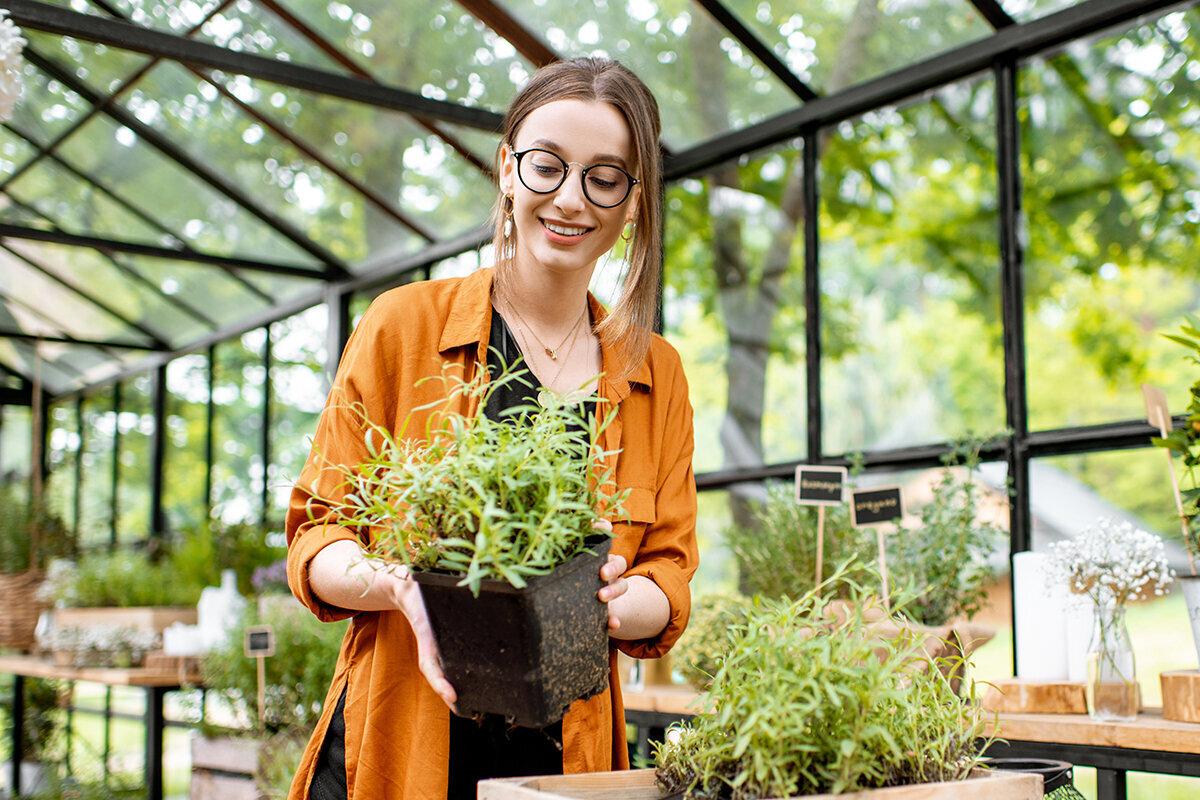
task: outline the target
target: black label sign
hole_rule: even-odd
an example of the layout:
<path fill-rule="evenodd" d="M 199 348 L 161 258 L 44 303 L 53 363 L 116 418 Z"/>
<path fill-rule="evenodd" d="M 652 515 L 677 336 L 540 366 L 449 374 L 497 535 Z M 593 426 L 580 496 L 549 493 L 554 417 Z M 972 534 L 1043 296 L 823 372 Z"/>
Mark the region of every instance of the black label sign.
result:
<path fill-rule="evenodd" d="M 820 467 L 801 465 L 796 468 L 795 491 L 797 503 L 808 505 L 840 505 L 844 500 L 844 491 L 847 481 L 847 470 L 843 467 Z"/>
<path fill-rule="evenodd" d="M 886 523 L 904 516 L 901 494 L 901 487 L 883 488 L 853 492 L 851 501 L 853 525 L 857 527 Z"/>
<path fill-rule="evenodd" d="M 251 657 L 266 656 L 272 656 L 275 651 L 275 645 L 273 628 L 269 625 L 249 626 L 245 632 L 244 650 L 246 655 Z"/>

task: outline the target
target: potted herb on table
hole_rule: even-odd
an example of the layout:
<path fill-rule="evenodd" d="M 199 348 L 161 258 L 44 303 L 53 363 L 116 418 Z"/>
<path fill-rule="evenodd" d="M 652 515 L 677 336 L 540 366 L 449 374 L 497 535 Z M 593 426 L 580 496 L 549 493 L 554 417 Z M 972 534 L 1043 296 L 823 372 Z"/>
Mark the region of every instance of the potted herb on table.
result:
<path fill-rule="evenodd" d="M 407 565 L 420 586 L 446 676 L 457 691 L 456 711 L 461 715 L 500 714 L 523 726 L 540 727 L 561 719 L 570 703 L 602 692 L 608 685 L 607 610 L 598 597 L 600 569 L 612 541 L 593 527 L 596 518 L 620 514 L 622 496 L 613 496 L 606 460 L 611 455 L 592 445 L 616 413 L 587 415 L 550 392 L 541 394 L 539 405 L 514 408 L 494 420 L 483 413 L 489 395 L 506 382 L 521 379 L 510 370 L 491 382 L 455 383 L 451 391 L 476 393 L 478 415 L 443 414 L 421 440 L 405 439 L 365 419 L 368 462 L 342 467 L 346 493 L 328 503 L 343 525 L 370 532 L 370 557 Z"/>

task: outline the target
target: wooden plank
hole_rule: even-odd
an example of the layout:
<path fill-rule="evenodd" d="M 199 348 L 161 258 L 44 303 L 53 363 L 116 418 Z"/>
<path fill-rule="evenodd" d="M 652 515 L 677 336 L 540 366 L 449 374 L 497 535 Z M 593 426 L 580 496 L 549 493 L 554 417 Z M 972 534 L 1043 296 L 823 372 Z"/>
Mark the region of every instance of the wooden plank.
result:
<path fill-rule="evenodd" d="M 1083 715 L 1015 713 L 999 713 L 997 735 L 1006 739 L 1018 741 L 1051 742 L 1077 745 L 1114 747 L 1194 754 L 1200 754 L 1200 725 L 1163 719 L 1161 709 L 1147 708 L 1132 722 L 1100 722 Z"/>
<path fill-rule="evenodd" d="M 1014 678 L 994 681 L 982 701 L 985 709 L 1006 712 L 1055 713 L 1086 714 L 1085 684 L 1063 681 L 1033 681 Z"/>
<path fill-rule="evenodd" d="M 654 785 L 654 771 L 650 769 L 610 772 L 574 775 L 486 780 L 478 784 L 478 800 L 658 800 L 664 796 Z M 937 783 L 895 787 L 838 795 L 808 795 L 808 800 L 938 800 L 1036 800 L 1043 797 L 1041 775 L 1010 772 L 991 772 L 979 770 L 967 781 Z"/>
<path fill-rule="evenodd" d="M 1200 723 L 1200 671 L 1194 670 L 1160 672 L 1160 680 L 1163 703 L 1163 715 L 1164 719 L 1192 723 Z"/>
<path fill-rule="evenodd" d="M 0 656 L 0 671 L 30 677 L 92 682 L 115 686 L 159 687 L 176 687 L 180 685 L 178 676 L 140 668 L 102 668 L 98 667 L 80 668 L 59 666 L 48 660 L 30 656 Z"/>

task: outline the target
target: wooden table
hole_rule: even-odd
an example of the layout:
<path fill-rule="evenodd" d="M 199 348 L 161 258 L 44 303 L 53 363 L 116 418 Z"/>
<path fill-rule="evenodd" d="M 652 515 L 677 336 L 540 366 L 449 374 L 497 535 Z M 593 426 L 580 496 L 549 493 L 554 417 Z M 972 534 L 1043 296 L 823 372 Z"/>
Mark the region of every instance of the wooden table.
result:
<path fill-rule="evenodd" d="M 28 656 L 0 656 L 0 671 L 14 674 L 12 753 L 19 754 L 22 749 L 22 725 L 16 723 L 24 717 L 24 700 L 23 685 L 25 677 L 93 682 L 109 686 L 141 687 L 146 691 L 145 728 L 145 779 L 148 800 L 163 800 L 163 737 L 165 726 L 163 712 L 163 700 L 166 692 L 179 689 L 187 677 L 172 673 L 135 668 L 88 668 L 60 667 L 47 660 Z M 20 797 L 20 758 L 14 757 L 11 763 L 10 783 L 13 797 Z"/>
<path fill-rule="evenodd" d="M 1048 758 L 1096 768 L 1098 800 L 1126 800 L 1126 771 L 1137 771 L 1200 777 L 1200 724 L 1164 720 L 1160 709 L 1146 709 L 1132 722 L 1097 722 L 1085 715 L 1071 714 L 1000 713 L 997 734 L 1008 742 L 994 742 L 987 750 L 988 755 L 997 757 Z"/>

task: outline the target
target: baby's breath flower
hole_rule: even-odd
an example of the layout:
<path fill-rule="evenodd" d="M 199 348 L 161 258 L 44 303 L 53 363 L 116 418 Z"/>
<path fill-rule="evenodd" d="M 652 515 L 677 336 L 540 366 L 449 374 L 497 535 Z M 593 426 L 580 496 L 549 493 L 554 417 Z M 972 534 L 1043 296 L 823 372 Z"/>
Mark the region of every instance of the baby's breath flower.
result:
<path fill-rule="evenodd" d="M 1164 543 L 1162 539 L 1125 521 L 1118 522 L 1107 518 L 1102 518 L 1074 538 L 1052 544 L 1047 580 L 1052 585 L 1066 584 L 1072 593 L 1086 595 L 1099 604 L 1123 604 L 1132 599 L 1164 595 L 1175 574 L 1167 565 Z"/>

